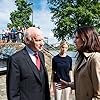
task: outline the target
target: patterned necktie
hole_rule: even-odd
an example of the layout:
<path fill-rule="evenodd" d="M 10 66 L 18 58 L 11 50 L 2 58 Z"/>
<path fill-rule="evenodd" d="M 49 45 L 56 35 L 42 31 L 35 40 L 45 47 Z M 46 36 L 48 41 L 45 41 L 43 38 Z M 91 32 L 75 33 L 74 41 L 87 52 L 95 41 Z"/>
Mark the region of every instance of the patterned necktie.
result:
<path fill-rule="evenodd" d="M 40 69 L 40 59 L 38 53 L 35 54 L 36 61 L 36 65 L 39 71 Z"/>

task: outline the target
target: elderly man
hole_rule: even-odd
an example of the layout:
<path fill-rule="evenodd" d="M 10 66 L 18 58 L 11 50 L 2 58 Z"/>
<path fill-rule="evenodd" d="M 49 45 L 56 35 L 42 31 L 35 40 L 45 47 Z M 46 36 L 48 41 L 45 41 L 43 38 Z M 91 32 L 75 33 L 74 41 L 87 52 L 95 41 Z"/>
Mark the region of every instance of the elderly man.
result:
<path fill-rule="evenodd" d="M 10 57 L 8 61 L 7 72 L 7 94 L 8 100 L 50 100 L 50 95 L 49 91 L 48 78 L 45 66 L 44 56 L 42 52 L 41 52 L 43 45 L 43 37 L 42 33 L 39 28 L 33 27 L 29 27 L 31 28 L 26 29 L 24 36 L 24 40 L 26 45 L 25 48 L 16 53 Z"/>

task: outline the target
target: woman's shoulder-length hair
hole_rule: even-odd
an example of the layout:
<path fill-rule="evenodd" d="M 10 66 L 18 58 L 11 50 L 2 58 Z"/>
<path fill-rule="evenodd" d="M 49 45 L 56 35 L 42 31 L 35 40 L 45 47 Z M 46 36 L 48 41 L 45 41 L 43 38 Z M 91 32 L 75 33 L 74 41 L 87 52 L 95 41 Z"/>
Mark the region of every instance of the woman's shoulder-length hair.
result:
<path fill-rule="evenodd" d="M 98 36 L 98 34 L 99 34 L 93 26 L 82 26 L 84 27 L 79 27 L 76 31 L 79 36 L 83 42 L 83 45 L 80 50 L 82 52 L 100 52 L 100 40 Z"/>

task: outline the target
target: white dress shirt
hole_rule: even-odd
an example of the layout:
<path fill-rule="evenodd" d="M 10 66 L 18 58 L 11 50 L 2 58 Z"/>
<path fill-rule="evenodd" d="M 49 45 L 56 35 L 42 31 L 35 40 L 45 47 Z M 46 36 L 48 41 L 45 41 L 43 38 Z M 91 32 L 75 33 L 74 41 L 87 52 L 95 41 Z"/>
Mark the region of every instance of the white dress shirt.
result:
<path fill-rule="evenodd" d="M 29 47 L 26 46 L 26 49 L 31 59 L 36 66 L 36 57 L 35 56 L 36 52 L 32 51 Z"/>

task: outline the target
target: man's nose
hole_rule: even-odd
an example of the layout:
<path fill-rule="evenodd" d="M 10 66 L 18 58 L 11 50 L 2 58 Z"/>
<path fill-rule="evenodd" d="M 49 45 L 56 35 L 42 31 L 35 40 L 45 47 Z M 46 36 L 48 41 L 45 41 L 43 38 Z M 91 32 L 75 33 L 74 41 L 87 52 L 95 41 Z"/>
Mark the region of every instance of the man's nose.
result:
<path fill-rule="evenodd" d="M 76 43 L 76 38 L 75 39 L 74 37 L 73 42 Z"/>

